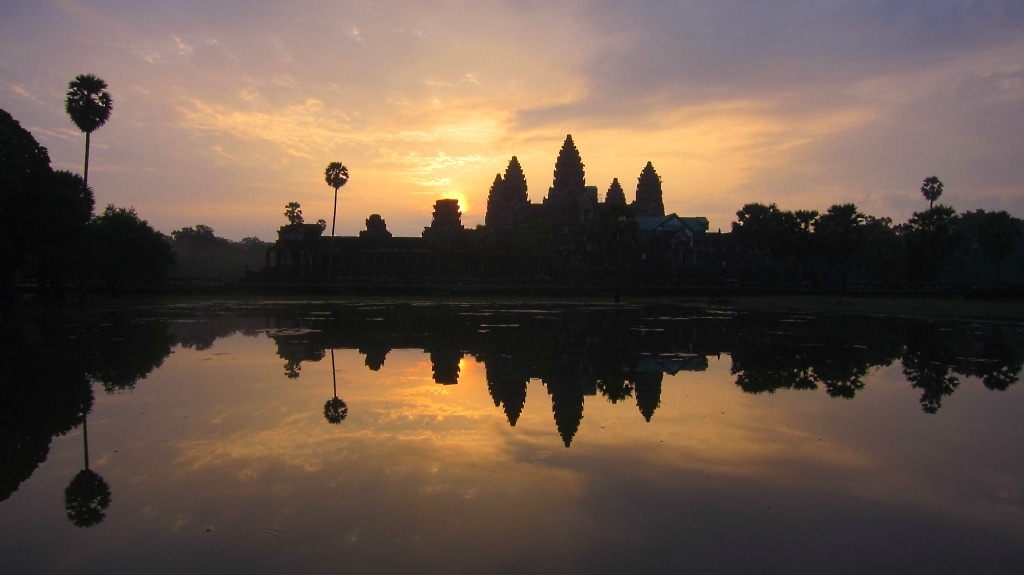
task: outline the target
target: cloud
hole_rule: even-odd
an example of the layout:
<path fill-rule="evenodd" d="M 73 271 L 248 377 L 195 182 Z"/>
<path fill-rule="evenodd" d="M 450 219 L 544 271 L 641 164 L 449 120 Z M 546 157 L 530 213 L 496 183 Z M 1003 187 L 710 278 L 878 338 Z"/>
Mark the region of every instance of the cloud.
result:
<path fill-rule="evenodd" d="M 64 137 L 63 89 L 74 74 L 89 71 L 107 79 L 118 105 L 100 140 L 112 148 L 95 161 L 138 165 L 153 171 L 148 179 L 96 177 L 98 198 L 130 198 L 142 214 L 148 209 L 145 195 L 230 203 L 255 188 L 279 188 L 278 195 L 297 196 L 320 187 L 320 164 L 340 158 L 354 171 L 353 190 L 364 189 L 386 206 L 375 209 L 355 191 L 345 196 L 352 210 L 382 211 L 400 234 L 417 234 L 429 221 L 430 206 L 420 194 L 454 193 L 481 207 L 493 177 L 516 154 L 525 169 L 533 202 L 545 195 L 557 151 L 566 133 L 573 134 L 587 167 L 588 182 L 603 190 L 617 176 L 631 195 L 631 183 L 647 161 L 652 161 L 665 182 L 666 208 L 685 214 L 709 216 L 713 227 L 724 227 L 743 203 L 768 199 L 790 208 L 823 209 L 833 202 L 856 201 L 867 212 L 904 220 L 917 203 L 915 185 L 927 172 L 942 175 L 950 197 L 962 209 L 993 206 L 1021 208 L 1021 135 L 1007 119 L 1021 116 L 1024 3 L 1006 1 L 821 3 L 799 0 L 772 3 L 579 0 L 559 3 L 451 0 L 427 5 L 383 5 L 360 2 L 276 4 L 254 1 L 243 12 L 217 3 L 183 9 L 173 4 L 154 6 L 146 14 L 69 1 L 57 5 L 15 3 L 0 24 L 0 105 L 38 134 L 58 166 L 79 164 L 79 140 Z M 268 235 L 279 208 L 265 217 L 213 226 L 259 226 L 241 235 Z"/>

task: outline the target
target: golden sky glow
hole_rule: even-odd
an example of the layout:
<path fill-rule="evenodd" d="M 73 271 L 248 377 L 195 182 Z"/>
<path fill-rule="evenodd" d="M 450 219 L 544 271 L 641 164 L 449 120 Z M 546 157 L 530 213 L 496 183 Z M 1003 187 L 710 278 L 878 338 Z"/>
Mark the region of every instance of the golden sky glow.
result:
<path fill-rule="evenodd" d="M 833 203 L 855 202 L 867 214 L 903 221 L 926 204 L 918 191 L 922 178 L 936 174 L 946 183 L 943 201 L 958 209 L 1005 209 L 1024 216 L 1024 133 L 1017 125 L 1024 114 L 1024 7 L 1013 1 L 820 5 L 797 3 L 758 7 L 704 1 L 440 2 L 423 3 L 301 2 L 195 6 L 81 0 L 6 2 L 0 25 L 0 104 L 49 149 L 54 167 L 81 171 L 83 138 L 63 112 L 63 92 L 74 75 L 91 72 L 107 80 L 115 104 L 110 121 L 93 135 L 90 177 L 100 210 L 107 203 L 130 205 L 162 232 L 204 223 L 224 237 L 274 239 L 286 202 L 299 201 L 307 220 L 331 219 L 333 192 L 323 181 L 323 167 L 335 160 L 347 164 L 352 177 L 338 197 L 338 234 L 355 235 L 371 213 L 380 213 L 395 235 L 417 235 L 428 225 L 434 200 L 452 197 L 462 200 L 464 225 L 482 224 L 488 187 L 514 154 L 520 158 L 534 203 L 546 196 L 557 152 L 567 132 L 572 134 L 586 166 L 587 183 L 604 193 L 616 177 L 631 200 L 640 170 L 650 160 L 662 178 L 667 211 L 710 218 L 712 229 L 726 229 L 745 202 L 775 202 L 785 209 L 825 209 Z"/>

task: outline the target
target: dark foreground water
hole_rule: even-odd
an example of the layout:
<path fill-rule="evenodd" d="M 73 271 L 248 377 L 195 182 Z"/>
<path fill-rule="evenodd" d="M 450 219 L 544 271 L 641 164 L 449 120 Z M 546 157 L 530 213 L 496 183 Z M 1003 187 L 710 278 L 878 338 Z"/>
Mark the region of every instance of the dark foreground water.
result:
<path fill-rule="evenodd" d="M 1015 325 L 934 323 L 880 318 L 751 314 L 722 310 L 632 306 L 226 303 L 35 317 L 25 314 L 5 319 L 0 386 L 0 572 L 24 573 L 1020 573 L 1024 566 L 1024 388 L 1019 382 L 1024 355 L 1024 328 Z"/>

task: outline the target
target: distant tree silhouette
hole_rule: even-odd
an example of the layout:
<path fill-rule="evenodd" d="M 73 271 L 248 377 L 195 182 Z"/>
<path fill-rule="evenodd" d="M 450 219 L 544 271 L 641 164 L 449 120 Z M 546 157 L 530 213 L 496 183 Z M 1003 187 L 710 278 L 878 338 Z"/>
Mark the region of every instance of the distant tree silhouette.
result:
<path fill-rule="evenodd" d="M 658 217 L 666 215 L 663 201 L 662 180 L 653 167 L 652 162 L 648 161 L 638 177 L 634 207 L 634 215 L 639 216 Z"/>
<path fill-rule="evenodd" d="M 906 248 L 903 240 L 892 224 L 891 218 L 883 217 L 875 217 L 868 215 L 865 219 L 863 230 L 863 250 L 865 258 L 870 265 L 873 275 L 872 279 L 884 283 L 893 282 L 904 278 L 906 263 Z"/>
<path fill-rule="evenodd" d="M 981 220 L 977 240 L 982 252 L 996 264 L 997 270 L 997 283 L 1000 279 L 1002 263 L 1016 247 L 1018 238 L 1022 235 L 1022 222 L 1005 211 L 991 212 L 983 212 L 979 209 Z"/>
<path fill-rule="evenodd" d="M 176 262 L 176 257 L 167 239 L 139 217 L 133 208 L 118 208 L 111 203 L 102 214 L 94 218 L 90 224 L 90 233 L 98 260 L 100 277 L 106 282 L 111 292 L 116 294 L 124 284 L 140 285 L 157 283 L 169 267 Z"/>
<path fill-rule="evenodd" d="M 960 218 L 950 206 L 937 205 L 924 212 L 915 212 L 905 225 L 900 230 L 907 248 L 909 261 L 913 276 L 920 280 L 931 280 L 937 276 L 941 262 L 955 251 L 961 240 L 959 225 Z"/>
<path fill-rule="evenodd" d="M 801 231 L 800 223 L 794 213 L 781 210 L 774 203 L 767 205 L 759 203 L 745 204 L 737 214 L 737 221 L 732 223 L 732 231 L 738 246 L 753 260 L 755 271 L 766 265 L 778 266 L 780 286 L 785 276 L 786 261 L 794 254 L 794 247 L 800 242 L 800 238 L 806 234 Z"/>
<path fill-rule="evenodd" d="M 171 232 L 172 246 L 178 261 L 169 271 L 169 276 L 184 278 L 200 278 L 208 280 L 219 280 L 229 283 L 247 281 L 256 270 L 260 270 L 266 265 L 266 252 L 270 244 L 262 241 L 257 237 L 247 237 L 237 242 L 218 236 L 210 226 L 199 224 L 193 227 L 185 227 Z"/>
<path fill-rule="evenodd" d="M 301 205 L 297 202 L 292 202 L 286 203 L 284 214 L 290 225 L 302 224 L 305 222 L 302 214 Z"/>
<path fill-rule="evenodd" d="M 104 125 L 109 118 L 113 107 L 112 99 L 107 90 L 107 83 L 93 74 L 83 74 L 76 77 L 69 83 L 65 101 L 65 110 L 77 127 L 86 134 L 85 156 L 83 178 L 87 186 L 90 149 L 91 133 Z"/>
<path fill-rule="evenodd" d="M 818 243 L 821 247 L 824 255 L 840 261 L 840 291 L 845 292 L 849 263 L 851 258 L 861 247 L 863 236 L 863 228 L 866 216 L 860 212 L 853 203 L 833 205 L 821 216 L 814 222 L 814 232 Z"/>
<path fill-rule="evenodd" d="M 943 194 L 943 183 L 935 176 L 931 176 L 924 179 L 921 188 L 921 193 L 929 202 L 929 209 L 933 208 L 934 202 Z"/>
<path fill-rule="evenodd" d="M 325 180 L 328 185 L 334 189 L 334 203 L 332 219 L 331 236 L 335 236 L 335 228 L 337 205 L 337 195 L 339 188 L 345 185 L 349 178 L 349 169 L 340 162 L 331 162 L 325 170 Z"/>

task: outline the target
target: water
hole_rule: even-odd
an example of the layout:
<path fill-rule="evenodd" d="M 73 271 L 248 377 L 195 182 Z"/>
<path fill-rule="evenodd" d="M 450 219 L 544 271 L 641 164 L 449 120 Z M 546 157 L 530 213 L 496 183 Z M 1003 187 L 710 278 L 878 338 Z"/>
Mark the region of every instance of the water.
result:
<path fill-rule="evenodd" d="M 940 323 L 867 317 L 763 314 L 674 307 L 383 303 L 266 303 L 224 303 L 16 318 L 5 326 L 0 414 L 0 560 L 9 573 L 1016 573 L 1024 562 L 1024 417 L 1020 377 L 1024 335 L 1021 325 Z"/>

